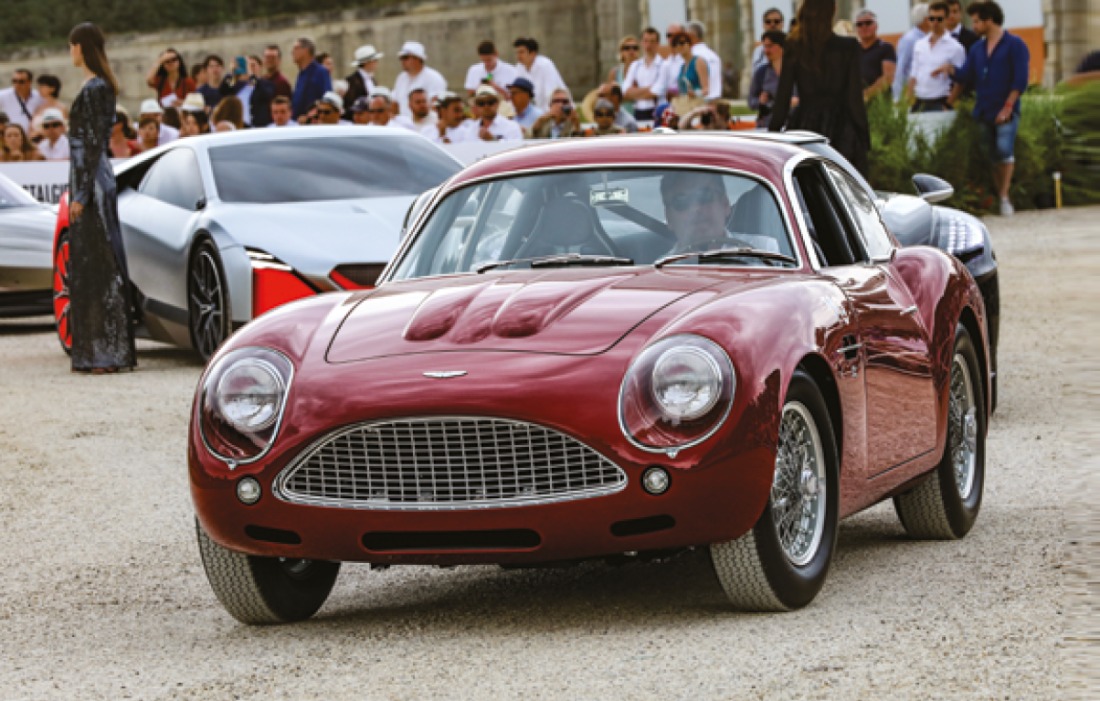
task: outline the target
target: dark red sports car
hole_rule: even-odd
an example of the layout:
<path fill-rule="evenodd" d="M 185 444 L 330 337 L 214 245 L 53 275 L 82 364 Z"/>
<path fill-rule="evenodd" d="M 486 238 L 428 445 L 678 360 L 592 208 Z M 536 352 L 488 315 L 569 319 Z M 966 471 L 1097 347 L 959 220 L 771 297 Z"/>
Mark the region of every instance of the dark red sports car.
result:
<path fill-rule="evenodd" d="M 233 617 L 252 624 L 307 619 L 322 605 L 344 560 L 383 565 L 489 563 L 517 565 L 706 548 L 732 604 L 747 610 L 786 610 L 808 605 L 825 582 L 840 519 L 892 496 L 904 528 L 915 537 L 960 538 L 974 523 L 982 498 L 990 367 L 983 297 L 962 262 L 931 247 L 900 248 L 879 217 L 871 192 L 828 157 L 788 142 L 678 135 L 596 139 L 521 149 L 476 162 L 418 202 L 410 233 L 374 291 L 324 294 L 265 314 L 229 339 L 209 364 L 197 390 L 189 441 L 189 465 L 202 555 L 212 589 Z"/>

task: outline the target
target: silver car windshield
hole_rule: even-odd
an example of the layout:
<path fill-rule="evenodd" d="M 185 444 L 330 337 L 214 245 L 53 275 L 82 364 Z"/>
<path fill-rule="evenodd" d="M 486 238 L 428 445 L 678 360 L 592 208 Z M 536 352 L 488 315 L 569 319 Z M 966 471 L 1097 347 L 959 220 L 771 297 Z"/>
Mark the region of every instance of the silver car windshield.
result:
<path fill-rule="evenodd" d="M 438 185 L 460 169 L 460 165 L 425 139 L 411 135 L 407 138 L 394 137 L 354 138 L 343 137 L 298 139 L 222 146 L 210 149 L 210 160 L 219 199 L 226 202 L 268 204 L 353 199 L 416 194 Z"/>
<path fill-rule="evenodd" d="M 649 265 L 668 256 L 684 253 L 736 249 L 797 257 L 773 191 L 756 178 L 723 172 L 680 169 L 629 169 L 624 168 L 558 172 L 500 179 L 472 185 L 453 192 L 434 208 L 395 270 L 392 280 L 520 267 L 536 267 L 556 265 Z M 731 256 L 703 260 L 697 256 L 686 256 L 670 264 L 695 264 L 777 266 L 777 257 L 747 255 L 733 260 Z"/>
<path fill-rule="evenodd" d="M 33 197 L 22 187 L 5 177 L 0 176 L 0 209 L 18 207 L 36 206 L 39 205 L 38 201 Z"/>

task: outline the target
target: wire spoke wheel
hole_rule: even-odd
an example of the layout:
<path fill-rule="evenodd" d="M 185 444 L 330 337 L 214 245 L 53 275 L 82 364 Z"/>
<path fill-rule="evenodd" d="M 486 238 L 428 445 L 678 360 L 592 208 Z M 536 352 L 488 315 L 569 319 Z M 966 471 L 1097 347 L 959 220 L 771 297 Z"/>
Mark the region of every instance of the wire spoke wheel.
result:
<path fill-rule="evenodd" d="M 948 442 L 956 485 L 960 496 L 964 500 L 969 498 L 974 486 L 977 457 L 977 439 L 978 433 L 977 410 L 973 386 L 966 360 L 960 354 L 956 354 L 953 361 L 949 408 Z"/>
<path fill-rule="evenodd" d="M 820 436 L 807 408 L 799 402 L 791 402 L 784 409 L 780 427 L 779 443 L 771 499 L 779 540 L 785 554 L 793 565 L 803 565 L 812 560 L 821 542 L 825 518 L 826 490 L 825 469 Z"/>

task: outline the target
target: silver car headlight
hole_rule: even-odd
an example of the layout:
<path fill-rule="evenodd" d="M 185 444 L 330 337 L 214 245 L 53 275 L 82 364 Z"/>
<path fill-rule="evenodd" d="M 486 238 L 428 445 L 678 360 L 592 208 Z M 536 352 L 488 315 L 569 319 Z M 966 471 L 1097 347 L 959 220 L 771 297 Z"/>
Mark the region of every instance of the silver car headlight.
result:
<path fill-rule="evenodd" d="M 200 413 L 202 438 L 211 453 L 230 464 L 253 462 L 264 454 L 275 439 L 293 374 L 293 365 L 283 354 L 268 348 L 249 347 L 234 350 L 219 358 L 207 372 L 201 390 Z"/>
<path fill-rule="evenodd" d="M 662 339 L 645 349 L 631 364 L 624 378 L 620 393 L 619 408 L 620 424 L 625 435 L 636 445 L 648 450 L 673 451 L 696 444 L 706 439 L 718 429 L 730 411 L 735 391 L 735 374 L 728 354 L 716 343 L 702 336 L 687 334 Z"/>

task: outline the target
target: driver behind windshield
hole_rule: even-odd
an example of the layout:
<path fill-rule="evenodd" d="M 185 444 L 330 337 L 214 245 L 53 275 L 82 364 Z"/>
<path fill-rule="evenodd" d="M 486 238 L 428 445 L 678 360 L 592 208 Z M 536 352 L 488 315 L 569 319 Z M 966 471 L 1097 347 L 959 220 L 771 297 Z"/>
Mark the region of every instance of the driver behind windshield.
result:
<path fill-rule="evenodd" d="M 711 173 L 687 171 L 677 171 L 664 176 L 661 181 L 660 188 L 667 224 L 677 238 L 677 242 L 669 254 L 704 251 L 722 247 L 730 243 L 730 238 L 725 226 L 731 212 L 731 205 L 721 176 Z"/>

